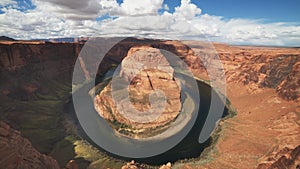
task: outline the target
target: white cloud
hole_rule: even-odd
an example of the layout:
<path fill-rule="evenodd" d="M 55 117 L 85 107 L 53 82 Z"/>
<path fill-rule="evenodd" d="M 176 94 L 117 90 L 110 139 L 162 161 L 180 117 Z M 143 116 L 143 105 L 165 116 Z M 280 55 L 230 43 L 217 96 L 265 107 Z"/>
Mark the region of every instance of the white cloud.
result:
<path fill-rule="evenodd" d="M 263 23 L 262 21 L 258 20 L 237 19 L 233 19 L 226 21 L 221 18 L 223 17 L 215 16 L 211 16 L 206 14 L 200 16 L 193 19 L 191 23 L 204 34 L 212 40 L 215 41 L 219 41 L 227 43 L 244 44 L 269 45 L 299 45 L 300 39 L 300 26 L 296 26 L 287 24 L 273 23 Z"/>
<path fill-rule="evenodd" d="M 165 3 L 163 9 L 167 10 L 168 12 L 169 10 L 169 6 L 166 4 Z"/>
<path fill-rule="evenodd" d="M 50 38 L 57 37 L 68 37 L 75 36 L 73 37 L 82 36 L 95 36 L 95 29 L 99 29 L 99 23 L 94 21 L 86 20 L 81 21 L 75 20 L 66 20 L 61 18 L 56 15 L 54 15 L 50 12 L 44 12 L 41 8 L 37 8 L 29 12 L 22 12 L 16 9 L 10 8 L 3 9 L 4 13 L 0 15 L 0 23 L 1 27 L 0 31 L 0 35 L 3 35 L 15 38 L 22 39 Z"/>
<path fill-rule="evenodd" d="M 196 5 L 191 3 L 190 0 L 181 0 L 181 4 L 180 6 L 175 8 L 175 11 L 174 16 L 179 19 L 184 19 L 189 20 L 195 17 L 196 15 L 201 14 L 201 9 L 196 6 Z"/>
<path fill-rule="evenodd" d="M 98 16 L 104 14 L 108 11 L 108 7 L 104 5 L 112 5 L 103 1 L 102 0 L 100 4 L 98 0 L 86 0 L 82 1 L 66 0 L 60 1 L 62 0 L 35 0 L 34 3 L 37 7 L 35 10 L 38 11 L 42 11 L 46 13 L 51 13 L 58 17 L 62 18 L 63 19 L 80 20 L 93 19 L 97 18 Z"/>
<path fill-rule="evenodd" d="M 16 1 L 10 0 L 1 0 L 0 2 L 0 6 L 14 5 L 18 4 L 17 3 Z"/>
<path fill-rule="evenodd" d="M 138 0 L 124 0 L 117 10 L 111 13 L 112 15 L 121 16 L 138 16 L 157 15 L 158 13 L 158 11 L 161 7 L 162 9 L 163 0 L 142 0 L 144 1 Z"/>
<path fill-rule="evenodd" d="M 101 6 L 100 14 L 110 13 L 108 14 L 110 14 L 117 10 L 119 8 L 119 4 L 115 1 L 117 0 L 100 0 L 99 2 Z"/>
<path fill-rule="evenodd" d="M 220 16 L 214 16 L 206 14 L 201 14 L 201 10 L 189 0 L 182 0 L 180 6 L 176 7 L 174 13 L 170 13 L 166 11 L 162 14 L 158 14 L 159 9 L 166 9 L 161 0 L 152 1 L 148 0 L 143 2 L 132 0 L 126 0 L 120 5 L 114 0 L 90 0 L 75 2 L 72 0 L 61 1 L 57 0 L 34 0 L 33 4 L 37 7 L 24 13 L 10 6 L 2 9 L 5 14 L 0 14 L 0 35 L 4 35 L 22 39 L 64 37 L 93 36 L 146 36 L 156 38 L 189 38 L 196 39 L 201 35 L 206 35 L 210 40 L 228 43 L 245 44 L 270 45 L 300 45 L 300 26 L 287 23 L 264 23 L 259 20 L 235 19 L 225 20 Z M 109 18 L 98 22 L 94 19 L 104 14 L 108 14 L 111 16 L 117 16 L 116 19 Z M 6 0 L 7 4 L 10 1 Z"/>

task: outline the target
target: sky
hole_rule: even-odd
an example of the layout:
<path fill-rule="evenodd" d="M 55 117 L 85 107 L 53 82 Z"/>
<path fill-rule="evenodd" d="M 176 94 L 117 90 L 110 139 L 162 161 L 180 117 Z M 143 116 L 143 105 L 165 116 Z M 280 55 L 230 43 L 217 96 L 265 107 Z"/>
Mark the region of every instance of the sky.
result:
<path fill-rule="evenodd" d="M 127 36 L 168 39 L 185 39 L 200 40 L 204 37 L 210 41 L 244 45 L 299 46 L 300 46 L 300 4 L 300 0 L 192 0 L 0 0 L 0 36 L 6 36 L 18 39 L 41 39 L 71 37 L 97 37 L 102 36 L 106 37 L 123 36 Z"/>

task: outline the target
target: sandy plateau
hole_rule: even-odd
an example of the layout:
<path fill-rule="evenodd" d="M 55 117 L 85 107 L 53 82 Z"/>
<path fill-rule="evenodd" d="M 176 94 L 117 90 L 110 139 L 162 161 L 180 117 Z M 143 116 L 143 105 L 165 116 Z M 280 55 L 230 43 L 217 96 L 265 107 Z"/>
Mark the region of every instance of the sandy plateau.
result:
<path fill-rule="evenodd" d="M 237 115 L 221 123 L 222 128 L 221 135 L 216 145 L 216 150 L 211 157 L 213 159 L 203 166 L 197 166 L 197 162 L 194 164 L 182 165 L 186 168 L 221 168 L 250 168 L 289 168 L 294 169 L 300 162 L 300 106 L 299 102 L 300 82 L 300 73 L 299 69 L 300 59 L 300 49 L 256 47 L 239 47 L 216 44 L 215 47 L 223 63 L 226 72 L 227 84 L 227 96 L 237 111 Z M 294 100 L 286 101 L 291 97 L 282 95 L 279 91 L 284 83 L 295 83 L 285 79 L 296 79 L 294 91 L 298 93 Z M 274 88 L 269 88 L 262 86 L 272 73 L 278 76 L 282 73 L 283 69 L 289 66 L 293 68 L 283 76 L 282 76 L 277 84 L 271 83 Z M 264 66 L 269 64 L 272 68 L 261 73 L 260 71 Z M 274 64 L 274 60 L 279 60 L 279 57 L 283 57 L 280 62 Z M 295 61 L 292 65 L 290 58 L 294 56 Z M 287 65 L 280 69 L 280 65 Z M 270 79 L 275 81 L 276 76 Z M 293 70 L 297 75 L 293 76 Z M 274 65 L 270 65 L 273 61 Z"/>

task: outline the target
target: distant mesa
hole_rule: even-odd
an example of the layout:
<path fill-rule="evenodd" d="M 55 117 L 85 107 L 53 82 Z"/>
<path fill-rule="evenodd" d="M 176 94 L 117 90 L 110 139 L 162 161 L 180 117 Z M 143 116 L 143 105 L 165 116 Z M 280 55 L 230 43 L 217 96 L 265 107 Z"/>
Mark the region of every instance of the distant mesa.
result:
<path fill-rule="evenodd" d="M 43 39 L 39 39 L 37 40 L 42 40 L 47 42 L 60 43 L 72 43 L 85 42 L 90 38 L 86 37 L 81 37 L 75 38 L 69 37 L 71 38 L 59 38 Z"/>
<path fill-rule="evenodd" d="M 35 39 L 21 40 L 17 40 L 10 37 L 4 36 L 0 36 L 0 41 L 4 41 L 5 42 L 10 41 L 14 41 L 20 43 L 37 42 L 44 42 L 61 43 L 72 43 L 85 42 L 90 38 L 86 37 L 82 37 L 72 38 L 74 37 L 67 38 L 69 37 L 65 38 L 57 38 L 41 39 Z"/>
<path fill-rule="evenodd" d="M 0 36 L 0 41 L 17 41 L 15 39 L 5 36 Z"/>

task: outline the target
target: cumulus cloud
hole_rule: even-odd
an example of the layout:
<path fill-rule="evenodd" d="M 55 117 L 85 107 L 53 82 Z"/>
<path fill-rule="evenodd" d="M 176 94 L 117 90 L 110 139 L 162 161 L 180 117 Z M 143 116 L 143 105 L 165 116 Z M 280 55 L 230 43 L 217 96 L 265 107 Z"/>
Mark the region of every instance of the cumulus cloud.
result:
<path fill-rule="evenodd" d="M 67 37 L 88 36 L 94 36 L 95 32 L 95 29 L 99 29 L 98 23 L 93 21 L 87 20 L 78 21 L 76 20 L 65 20 L 55 15 L 50 12 L 46 12 L 38 8 L 29 12 L 23 12 L 16 9 L 10 8 L 5 8 L 1 10 L 5 13 L 0 14 L 0 23 L 1 27 L 0 31 L 0 35 L 3 35 L 19 39 L 29 39 L 44 38 Z"/>
<path fill-rule="evenodd" d="M 190 0 L 181 0 L 181 4 L 180 6 L 175 8 L 175 11 L 174 16 L 179 19 L 185 19 L 190 20 L 196 16 L 196 15 L 201 14 L 201 9 L 196 6 L 196 5 L 191 3 Z"/>
<path fill-rule="evenodd" d="M 300 44 L 300 27 L 289 23 L 265 23 L 260 20 L 240 19 L 234 19 L 226 20 L 219 16 L 214 16 L 207 14 L 201 14 L 201 9 L 199 8 L 189 0 L 181 0 L 181 5 L 178 6 L 173 13 L 167 11 L 168 7 L 163 4 L 163 0 L 147 0 L 142 2 L 135 0 L 125 0 L 120 5 L 114 0 L 93 0 L 79 1 L 67 0 L 63 1 L 57 0 L 33 0 L 33 3 L 37 8 L 24 12 L 13 7 L 14 1 L 5 0 L 0 3 L 7 5 L 1 9 L 4 13 L 0 15 L 0 35 L 5 35 L 15 38 L 26 39 L 43 38 L 66 37 L 91 36 L 144 36 L 156 38 L 193 39 L 197 40 L 202 35 L 204 35 L 213 41 L 238 44 L 275 45 L 284 45 L 295 46 Z M 98 21 L 95 19 L 103 15 L 107 15 L 106 19 Z M 161 9 L 165 9 L 164 13 L 157 13 Z"/>
<path fill-rule="evenodd" d="M 86 0 L 82 1 L 66 0 L 60 1 L 62 0 L 34 0 L 34 4 L 36 4 L 37 8 L 41 11 L 53 13 L 55 15 L 64 19 L 79 20 L 85 20 L 89 19 L 92 20 L 102 15 L 109 14 L 107 15 L 120 17 L 123 16 L 142 16 L 157 15 L 158 10 L 162 7 L 163 0 L 144 0 L 142 4 L 140 0 L 125 0 L 119 5 L 116 0 Z"/>
<path fill-rule="evenodd" d="M 145 36 L 145 35 L 153 37 L 162 38 L 180 38 L 184 35 L 189 35 L 189 34 L 197 32 L 197 30 L 191 26 L 189 22 L 196 16 L 201 13 L 201 9 L 199 9 L 196 5 L 192 4 L 189 0 L 182 0 L 181 5 L 175 8 L 175 12 L 173 14 L 166 11 L 163 14 L 159 15 L 158 12 L 159 9 L 164 8 L 162 4 L 163 1 L 157 1 L 153 7 L 146 10 L 138 10 L 139 12 L 130 11 L 131 15 L 127 15 L 125 14 L 120 16 L 116 19 L 106 24 L 102 24 L 104 30 L 110 31 L 108 34 L 118 34 L 122 36 L 127 34 L 132 35 L 139 36 L 137 35 Z M 122 3 L 119 7 L 125 8 Z M 133 8 L 133 4 L 131 9 L 140 9 L 134 7 Z"/>
<path fill-rule="evenodd" d="M 118 6 L 117 2 L 113 0 L 100 0 L 102 1 L 94 0 L 75 1 L 73 0 L 62 0 L 64 1 L 58 0 L 34 0 L 33 2 L 37 7 L 38 8 L 34 10 L 37 10 L 52 14 L 63 19 L 78 20 L 86 20 L 90 19 L 91 20 L 95 19 L 99 16 L 105 14 L 109 12 Z"/>
<path fill-rule="evenodd" d="M 211 16 L 206 14 L 195 18 L 192 21 L 192 25 L 196 27 L 200 31 L 207 36 L 210 40 L 228 43 L 241 44 L 269 45 L 290 45 L 294 46 L 299 45 L 300 39 L 300 27 L 295 25 L 280 23 L 264 23 L 260 20 L 234 19 L 226 21 L 220 16 Z"/>
<path fill-rule="evenodd" d="M 116 13 L 111 13 L 113 14 L 121 16 L 127 15 L 128 16 L 139 16 L 144 15 L 142 16 L 149 15 L 155 15 L 159 14 L 157 13 L 160 8 L 162 8 L 163 0 L 143 0 L 142 2 L 139 0 L 124 0 L 123 2 L 117 10 Z"/>

